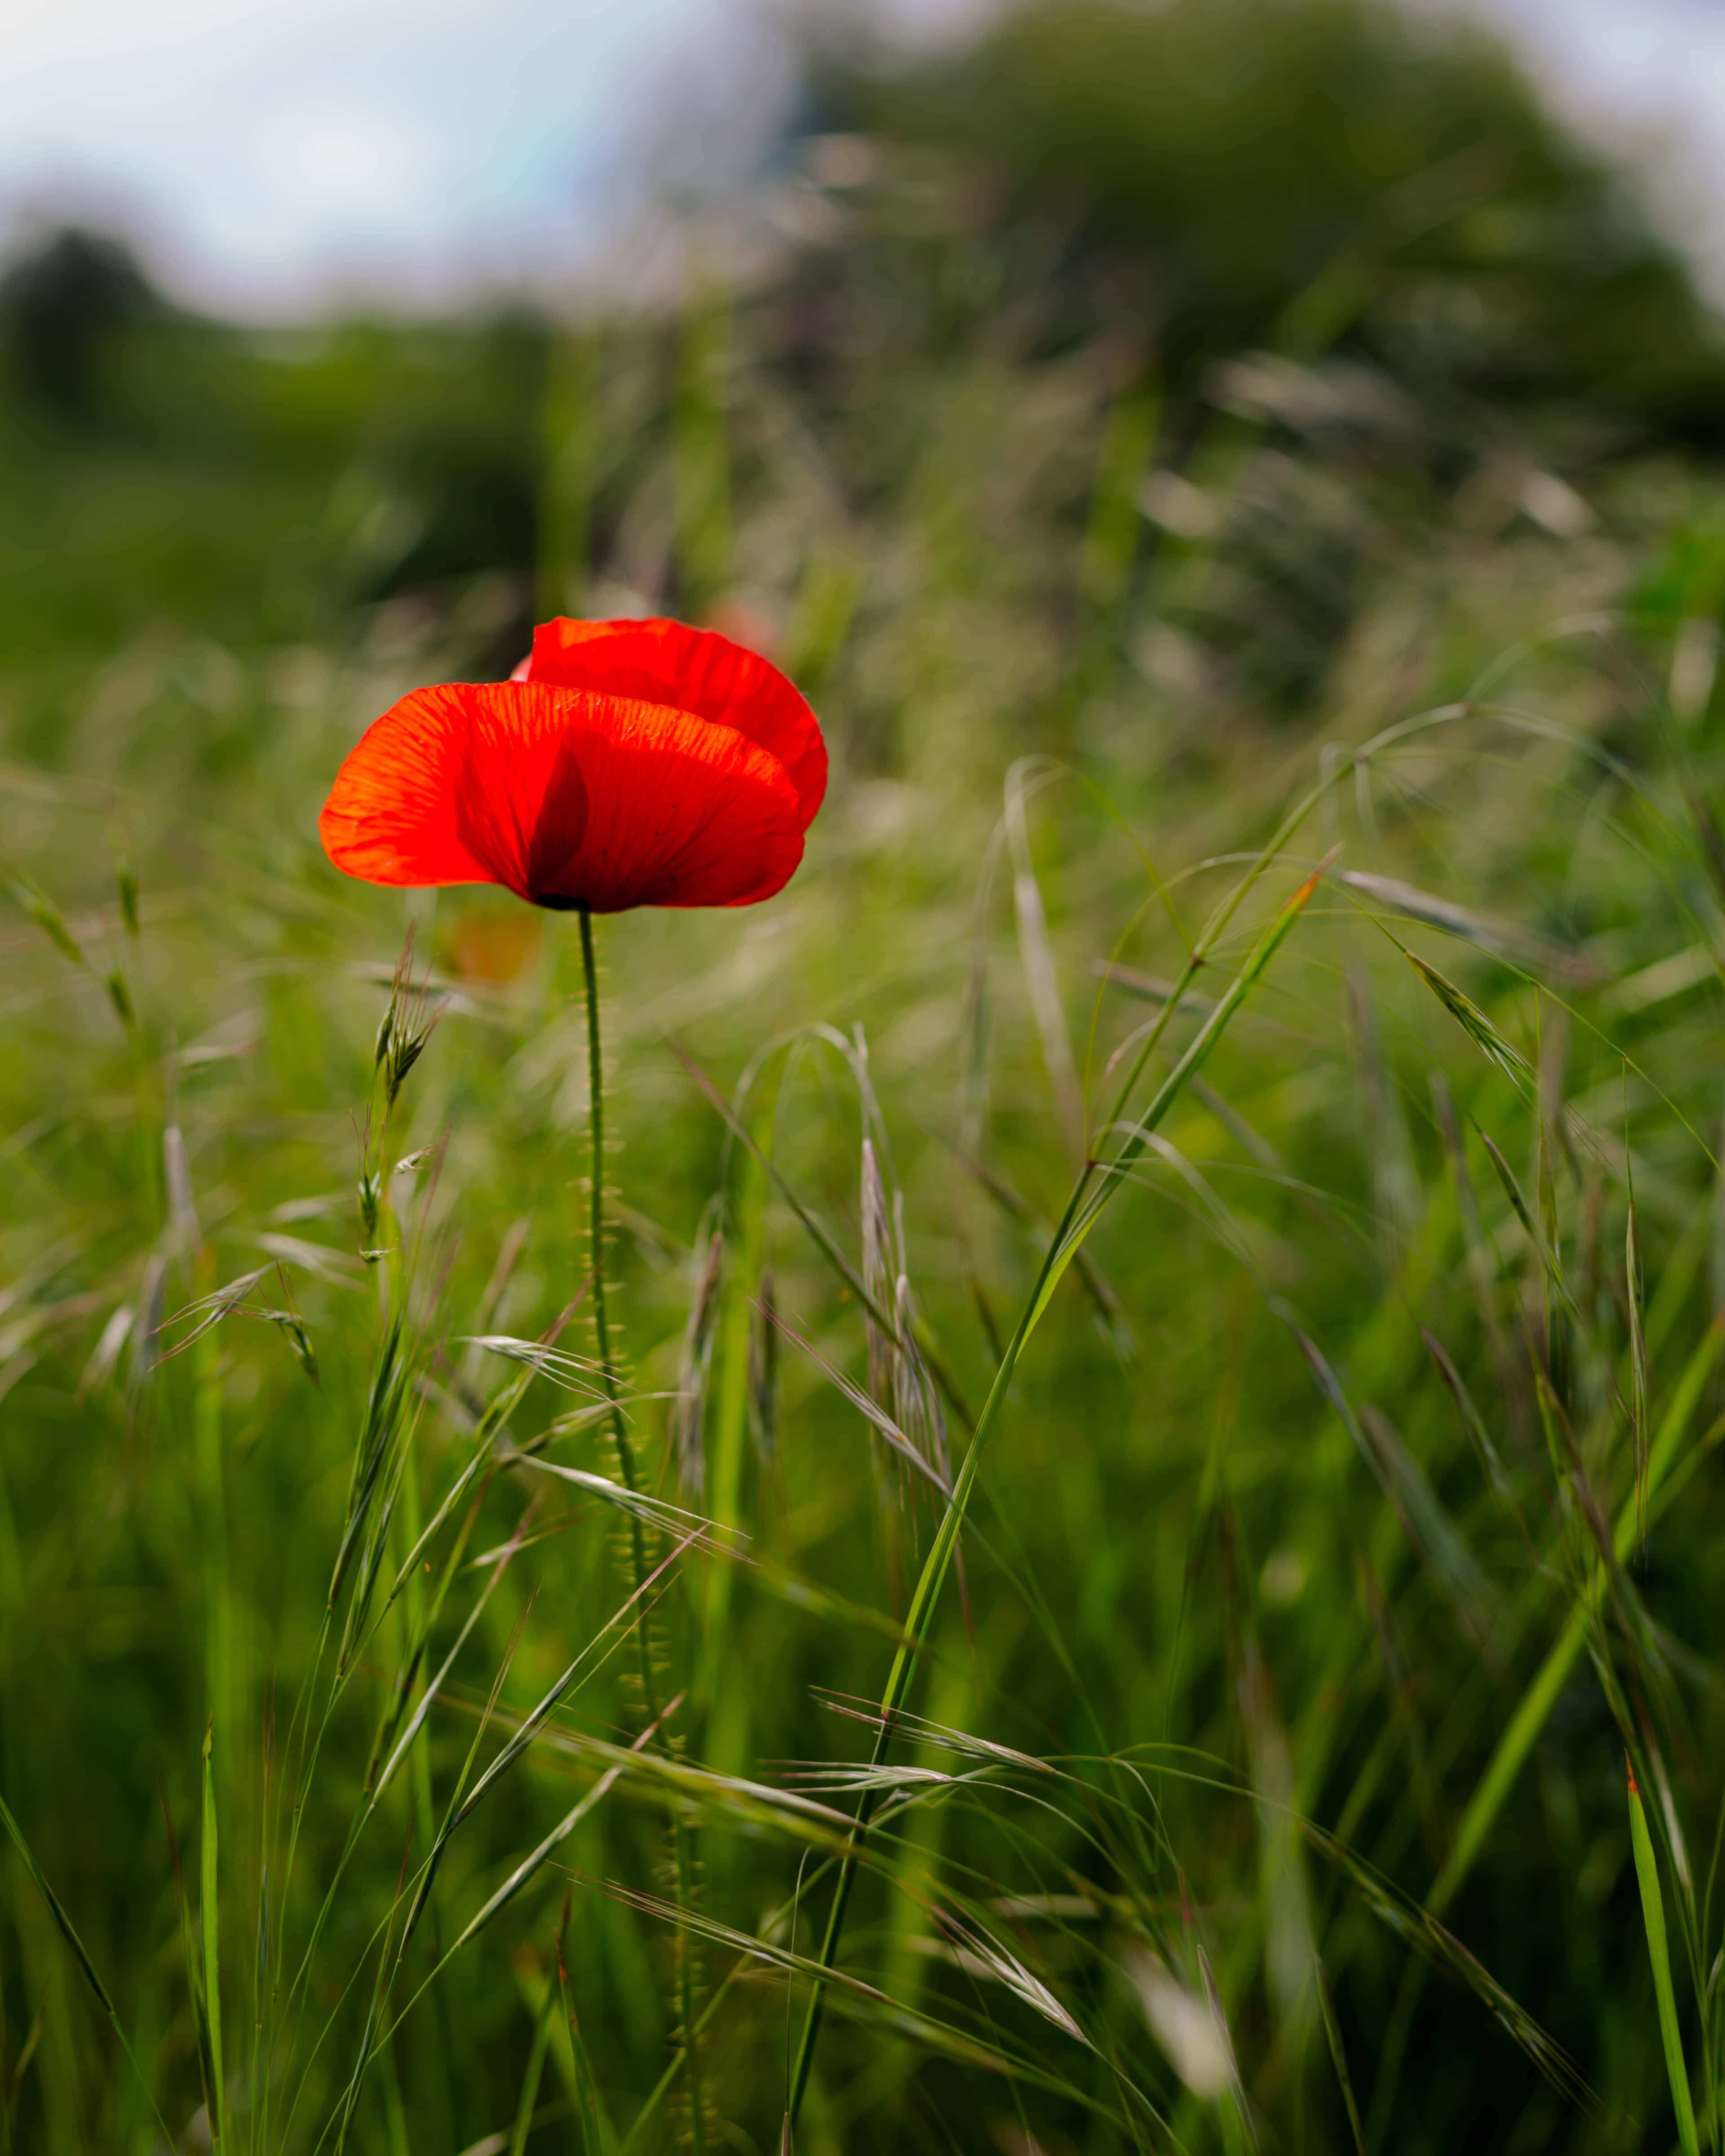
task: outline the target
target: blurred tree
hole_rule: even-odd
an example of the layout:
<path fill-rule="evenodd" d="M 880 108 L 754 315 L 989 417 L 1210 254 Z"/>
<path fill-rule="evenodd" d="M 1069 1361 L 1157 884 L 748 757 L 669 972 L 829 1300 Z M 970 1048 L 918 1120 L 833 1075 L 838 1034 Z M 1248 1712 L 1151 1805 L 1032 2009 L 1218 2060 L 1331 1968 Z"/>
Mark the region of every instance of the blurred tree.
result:
<path fill-rule="evenodd" d="M 113 237 L 69 227 L 49 235 L 0 279 L 0 331 L 17 385 L 32 402 L 64 416 L 85 417 L 99 400 L 104 363 L 116 335 L 131 325 L 162 311 L 162 302 L 128 248 Z"/>
<path fill-rule="evenodd" d="M 843 126 L 964 151 L 986 166 L 994 182 L 988 220 L 1003 230 L 1032 216 L 1058 234 L 1055 323 L 1074 337 L 1137 311 L 1177 373 L 1255 346 L 1309 358 L 1343 341 L 1432 388 L 1579 398 L 1660 427 L 1716 433 L 1725 418 L 1725 362 L 1681 262 L 1641 217 L 1621 178 L 1557 129 L 1511 57 L 1478 32 L 1419 20 L 1379 0 L 1028 0 L 968 48 L 933 59 L 868 65 L 853 55 L 825 70 L 821 103 Z"/>

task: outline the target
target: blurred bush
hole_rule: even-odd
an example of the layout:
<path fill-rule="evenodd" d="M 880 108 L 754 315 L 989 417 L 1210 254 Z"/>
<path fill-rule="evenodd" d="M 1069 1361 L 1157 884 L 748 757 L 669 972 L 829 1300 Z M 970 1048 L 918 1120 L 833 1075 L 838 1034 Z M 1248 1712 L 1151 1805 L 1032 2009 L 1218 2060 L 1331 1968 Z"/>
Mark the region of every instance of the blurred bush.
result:
<path fill-rule="evenodd" d="M 71 227 L 52 234 L 18 260 L 0 281 L 0 332 L 16 388 L 28 400 L 54 413 L 88 416 L 97 400 L 105 367 L 117 336 L 127 328 L 162 311 L 162 304 L 127 246 L 109 236 Z"/>
<path fill-rule="evenodd" d="M 1509 56 L 1476 32 L 1436 24 L 1372 0 L 1173 0 L 1153 8 L 1117 0 L 1032 0 L 968 49 L 907 64 L 829 59 L 823 84 L 825 104 L 845 127 L 968 152 L 987 169 L 993 187 L 975 202 L 978 228 L 999 234 L 1040 228 L 1050 336 L 1078 337 L 1106 324 L 1142 334 L 1171 367 L 1189 372 L 1248 346 L 1310 357 L 1343 342 L 1433 391 L 1583 398 L 1642 425 L 1717 435 L 1725 407 L 1721 353 L 1678 259 L 1652 234 L 1619 175 L 1558 131 Z"/>

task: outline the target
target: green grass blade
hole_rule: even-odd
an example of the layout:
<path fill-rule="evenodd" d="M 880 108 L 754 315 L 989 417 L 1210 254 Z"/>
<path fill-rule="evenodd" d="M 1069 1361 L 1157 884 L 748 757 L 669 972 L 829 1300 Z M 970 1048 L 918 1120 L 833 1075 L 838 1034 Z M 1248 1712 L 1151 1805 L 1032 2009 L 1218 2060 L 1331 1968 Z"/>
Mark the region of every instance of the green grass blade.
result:
<path fill-rule="evenodd" d="M 941 1522 L 920 1573 L 906 1620 L 906 1641 L 895 1656 L 883 1697 L 874 1764 L 883 1758 L 916 1662 L 914 1645 L 924 1640 L 959 1536 L 987 1442 L 1010 1390 L 1016 1365 L 1060 1277 L 1106 1203 L 1185 1086 L 1200 1067 L 1230 1020 L 1303 912 L 1322 879 L 1322 867 L 1302 882 L 1264 930 L 1240 971 L 1109 1162 L 1099 1191 L 1090 1190 L 1096 1166 L 1088 1163 L 1079 1178 L 973 1431 Z M 856 1865 L 856 1841 L 865 1834 L 874 1810 L 874 1792 L 867 1791 L 859 1805 L 855 1837 L 841 1861 L 817 1966 L 830 1971 L 837 1953 Z M 791 2082 L 789 2111 L 793 2126 L 812 2065 L 821 2019 L 823 1983 L 818 1979 L 811 1994 Z"/>
<path fill-rule="evenodd" d="M 508 2156 L 523 2156 L 534 2118 L 542 2073 L 559 1999 L 558 1986 L 549 1979 L 545 1984 L 527 2065 L 524 2073 L 508 2148 Z"/>
<path fill-rule="evenodd" d="M 3 1797 L 0 1797 L 0 1823 L 3 1823 L 29 1878 L 43 1897 L 58 1928 L 102 2007 L 111 2020 L 116 2015 L 114 2003 L 59 1898 L 40 1870 Z"/>
<path fill-rule="evenodd" d="M 1673 1989 L 1661 1882 L 1644 1808 L 1631 1767 L 1627 1786 L 1632 1845 L 1656 1998 L 1663 2048 L 1683 2156 L 1699 2156 L 1699 2144 Z"/>
<path fill-rule="evenodd" d="M 207 1729 L 203 1750 L 203 1804 L 200 1860 L 200 1920 L 204 1987 L 213 2080 L 210 2093 L 212 2147 L 218 2151 L 228 2146 L 220 2005 L 218 1942 L 218 1815 L 213 1768 L 213 1722 Z"/>
<path fill-rule="evenodd" d="M 1148 1141 L 1207 1059 L 1228 1024 L 1298 921 L 1320 885 L 1322 869 L 1307 879 L 1289 898 L 1263 932 L 1244 965 L 1112 1157 L 1098 1166 L 1103 1181 L 1086 1197 L 1084 1190 L 1096 1168 L 1087 1168 L 1050 1253 L 1019 1338 L 1009 1353 L 1014 1362 L 1047 1307 L 1065 1270 L 1073 1261 L 1102 1209 L 1127 1173 L 1147 1150 Z"/>
<path fill-rule="evenodd" d="M 178 2148 L 156 2103 L 154 2093 L 133 2052 L 113 2000 L 62 1903 L 36 1863 L 35 1858 L 3 1796 L 0 1796 L 0 1819 L 28 1875 L 43 1898 L 61 1935 L 105 2013 L 136 2079 L 144 2090 L 154 2118 L 171 2153 Z"/>
<path fill-rule="evenodd" d="M 1367 2144 L 1352 2082 L 1328 1978 L 1321 1958 L 1314 1953 L 1318 1999 L 1334 2067 L 1343 2098 L 1356 2156 L 1367 2156 Z"/>
<path fill-rule="evenodd" d="M 751 1322 L 765 1255 L 766 1177 L 754 1152 L 744 1150 L 737 1163 L 732 1202 L 732 1265 L 721 1291 L 723 1300 L 718 1322 L 711 1417 L 709 1511 L 721 1527 L 739 1527 L 747 1424 Z M 732 1567 L 718 1562 L 707 1568 L 700 1701 L 708 1706 L 716 1700 L 722 1683 L 733 1581 Z M 775 1091 L 769 1086 L 752 1119 L 758 1151 L 770 1156 Z M 740 1763 L 727 1755 L 720 1764 Z"/>
<path fill-rule="evenodd" d="M 1648 1362 L 1642 1318 L 1643 1285 L 1636 1209 L 1632 1194 L 1628 1205 L 1625 1238 L 1625 1296 L 1628 1314 L 1631 1384 L 1630 1402 L 1638 1510 L 1638 1540 L 1645 1537 Z"/>
<path fill-rule="evenodd" d="M 1450 1850 L 1425 1903 L 1433 1915 L 1441 1914 L 1466 1877 L 1585 1645 L 1588 1626 L 1603 1597 L 1606 1584 L 1604 1564 L 1599 1563 L 1502 1737 L 1459 1824 Z M 1678 1452 L 1725 1342 L 1725 1312 L 1712 1321 L 1680 1379 L 1646 1462 L 1645 1516 L 1650 1524 L 1657 1513 L 1655 1498 L 1676 1463 Z M 1614 1547 L 1620 1563 L 1626 1559 L 1636 1538 L 1644 1508 L 1633 1492 L 1615 1524 Z"/>
<path fill-rule="evenodd" d="M 555 2055 L 581 2127 L 583 2156 L 609 2156 L 614 2140 L 571 1995 L 564 1947 L 570 1900 L 566 1897 L 556 1942 L 557 1964 L 556 1992 L 559 2005 L 559 2030 L 562 2041 Z"/>

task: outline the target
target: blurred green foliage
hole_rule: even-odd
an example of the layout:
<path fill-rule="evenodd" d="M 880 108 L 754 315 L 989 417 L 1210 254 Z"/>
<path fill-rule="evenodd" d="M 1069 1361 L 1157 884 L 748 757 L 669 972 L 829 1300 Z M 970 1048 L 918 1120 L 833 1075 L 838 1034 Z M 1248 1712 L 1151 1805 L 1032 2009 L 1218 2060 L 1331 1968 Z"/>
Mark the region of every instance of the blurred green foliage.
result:
<path fill-rule="evenodd" d="M 981 231 L 1040 228 L 1054 291 L 1050 333 L 1086 336 L 1105 326 L 1134 333 L 1177 372 L 1258 345 L 1307 357 L 1344 344 L 1435 393 L 1581 399 L 1643 427 L 1718 436 L 1725 362 L 1673 249 L 1654 236 L 1621 177 L 1554 126 L 1512 62 L 1479 31 L 1361 0 L 1055 0 L 1009 11 L 978 48 L 909 69 L 835 69 L 827 90 L 835 112 L 869 130 L 972 151 L 994 183 L 973 210 Z"/>
<path fill-rule="evenodd" d="M 534 561 L 546 328 L 526 314 L 441 328 L 356 321 L 321 329 L 249 333 L 158 306 L 64 332 L 80 354 L 72 364 L 43 357 L 53 379 L 78 384 L 72 401 L 34 396 L 21 362 L 18 395 L 0 408 L 8 490 L 0 634 L 18 660 L 46 660 L 69 649 L 113 648 L 151 623 L 171 623 L 194 594 L 198 624 L 220 639 L 287 643 L 332 634 L 353 608 L 489 572 L 521 578 Z M 12 273 L 0 312 L 18 346 L 46 332 L 31 326 L 27 294 L 54 275 L 65 242 L 55 241 Z"/>
<path fill-rule="evenodd" d="M 16 391 L 39 405 L 73 415 L 87 416 L 99 393 L 103 367 L 115 341 L 127 328 L 159 309 L 160 302 L 126 248 L 107 237 L 70 227 L 45 241 L 11 268 L 0 283 L 0 321 L 4 323 L 6 352 Z"/>

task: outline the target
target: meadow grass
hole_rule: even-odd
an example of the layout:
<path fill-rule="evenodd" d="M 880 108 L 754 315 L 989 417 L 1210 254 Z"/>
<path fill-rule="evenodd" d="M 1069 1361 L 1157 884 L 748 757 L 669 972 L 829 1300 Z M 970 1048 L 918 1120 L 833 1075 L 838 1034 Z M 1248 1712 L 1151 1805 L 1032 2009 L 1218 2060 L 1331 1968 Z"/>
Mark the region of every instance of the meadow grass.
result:
<path fill-rule="evenodd" d="M 0 1212 L 1 2115 L 11 2148 L 603 2152 L 795 2148 L 1064 2150 L 1717 2146 L 1720 2137 L 1715 1520 L 1725 1232 L 1717 1155 L 1722 881 L 1704 478 L 1651 454 L 1589 466 L 1590 528 L 1559 537 L 1516 507 L 1527 439 L 1499 489 L 1448 495 L 1267 421 L 1179 418 L 1096 347 L 1028 357 L 993 330 L 812 386 L 785 356 L 773 309 L 707 294 L 679 326 L 568 334 L 550 352 L 536 603 L 608 612 L 650 601 L 750 624 L 816 695 L 836 771 L 799 878 L 760 909 L 577 922 L 485 892 L 393 895 L 344 883 L 316 847 L 316 808 L 359 726 L 415 680 L 501 672 L 524 595 L 467 568 L 357 609 L 341 581 L 225 615 L 188 579 L 168 620 L 42 639 L 13 669 L 0 827 L 15 909 L 0 932 L 5 1207 Z M 1370 570 L 1297 706 L 1219 621 L 1307 634 L 1281 565 L 1337 527 Z M 305 564 L 353 468 L 268 532 L 245 521 L 245 459 L 180 514 L 193 559 L 229 500 L 237 555 Z M 1177 465 L 1207 490 L 1214 529 L 1157 538 L 1144 482 Z M 223 362 L 259 400 L 352 357 L 233 351 Z"/>

